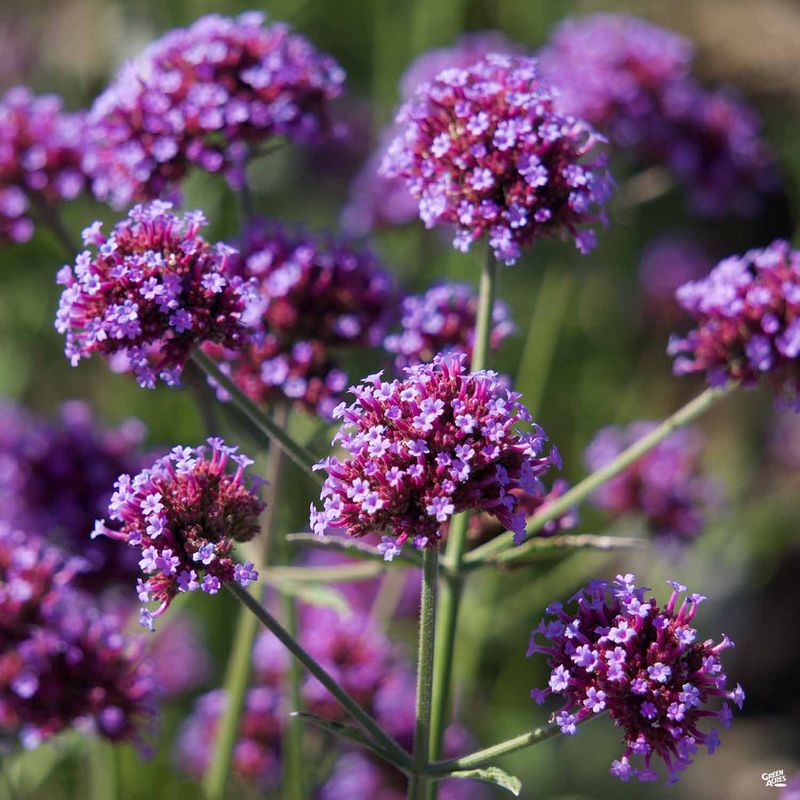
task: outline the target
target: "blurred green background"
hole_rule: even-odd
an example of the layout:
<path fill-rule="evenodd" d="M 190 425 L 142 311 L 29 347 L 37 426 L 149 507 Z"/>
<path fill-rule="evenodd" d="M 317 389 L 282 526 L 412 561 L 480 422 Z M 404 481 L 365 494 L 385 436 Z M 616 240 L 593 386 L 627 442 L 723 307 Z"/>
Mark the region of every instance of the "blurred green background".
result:
<path fill-rule="evenodd" d="M 389 120 L 397 101 L 397 81 L 410 60 L 425 49 L 450 44 L 462 31 L 494 28 L 535 50 L 563 16 L 599 10 L 627 11 L 680 31 L 696 42 L 700 79 L 734 84 L 763 117 L 765 134 L 776 151 L 788 193 L 787 202 L 755 221 L 699 221 L 688 215 L 679 190 L 634 208 L 615 203 L 611 224 L 593 255 L 581 258 L 566 245 L 543 243 L 501 275 L 500 295 L 511 307 L 518 331 L 496 357 L 496 368 L 518 376 L 518 386 L 563 455 L 567 479 L 582 477 L 581 452 L 602 424 L 665 416 L 701 389 L 700 378 L 673 379 L 665 348 L 669 330 L 643 313 L 637 267 L 643 248 L 654 235 L 691 231 L 722 256 L 792 234 L 800 172 L 800 3 L 783 0 L 674 0 L 670 3 L 440 0 L 358 2 L 354 0 L 278 0 L 258 9 L 290 24 L 338 59 L 348 72 L 348 94 L 341 106 L 371 121 L 375 132 Z M 480 574 L 469 583 L 458 641 L 459 714 L 481 746 L 544 722 L 544 713 L 527 699 L 530 688 L 544 682 L 543 662 L 524 658 L 529 633 L 549 601 L 571 595 L 588 577 L 631 571 L 660 592 L 670 576 L 711 597 L 699 617 L 700 633 L 715 638 L 724 630 L 738 645 L 727 657 L 727 673 L 746 687 L 749 702 L 713 758 L 699 757 L 677 786 L 622 784 L 608 775 L 607 766 L 619 751 L 618 736 L 607 719 L 590 724 L 575 738 L 554 740 L 506 759 L 504 765 L 524 781 L 524 798 L 685 798 L 739 800 L 770 796 L 759 775 L 781 768 L 790 776 L 800 768 L 800 628 L 796 620 L 796 575 L 800 569 L 798 475 L 775 460 L 769 445 L 776 416 L 766 393 L 738 393 L 700 422 L 708 437 L 706 464 L 726 485 L 726 501 L 696 545 L 679 560 L 668 561 L 651 552 L 631 555 L 583 554 L 503 576 Z M 146 421 L 154 444 L 197 443 L 204 434 L 188 391 L 143 391 L 96 360 L 70 370 L 52 323 L 59 293 L 53 277 L 63 258 L 58 242 L 42 230 L 31 243 L 0 252 L 0 392 L 48 414 L 65 398 L 83 397 L 109 422 L 135 415 Z M 0 81 L 62 94 L 71 110 L 87 106 L 122 60 L 165 31 L 211 11 L 232 14 L 254 7 L 244 2 L 74 0 L 21 2 L 5 0 L 0 8 L 0 48 L 14 56 Z M 259 211 L 317 227 L 336 227 L 352 174 L 371 147 L 366 137 L 349 157 L 320 171 L 308 155 L 288 147 L 252 169 Z M 477 256 L 459 256 L 435 233 L 414 225 L 380 234 L 375 243 L 399 281 L 417 290 L 445 277 L 477 282 Z M 119 752 L 113 764 L 123 800 L 196 798 L 200 790 L 173 768 L 170 737 L 192 702 L 168 708 L 155 760 L 143 765 L 131 749 Z M 106 748 L 88 753 L 68 739 L 26 757 L 22 795 L 53 800 L 83 796 L 92 787 L 86 759 L 110 760 Z M 203 207 L 212 223 L 211 237 L 234 237 L 238 222 L 235 198 L 219 178 L 194 174 L 186 186 L 186 206 Z M 193 609 L 206 623 L 217 666 L 207 688 L 219 685 L 235 610 L 225 599 L 193 598 Z M 302 527 L 309 497 L 300 478 L 285 484 L 304 488 L 283 499 L 281 513 L 287 530 Z M 83 199 L 66 207 L 65 221 L 75 233 L 95 218 L 114 218 L 108 210 Z M 585 510 L 581 529 L 599 531 L 603 519 Z M 614 171 L 621 186 L 627 178 L 624 168 Z"/>

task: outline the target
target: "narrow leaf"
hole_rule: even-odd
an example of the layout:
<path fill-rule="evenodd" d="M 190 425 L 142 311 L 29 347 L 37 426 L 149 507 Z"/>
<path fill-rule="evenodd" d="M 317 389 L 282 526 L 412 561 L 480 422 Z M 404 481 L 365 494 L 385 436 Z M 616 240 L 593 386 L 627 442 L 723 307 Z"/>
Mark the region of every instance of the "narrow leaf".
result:
<path fill-rule="evenodd" d="M 507 773 L 503 770 L 497 767 L 488 767 L 486 768 L 453 772 L 448 777 L 456 778 L 471 779 L 480 781 L 498 786 L 508 791 L 515 796 L 519 796 L 522 786 L 520 779 Z"/>
<path fill-rule="evenodd" d="M 342 536 L 330 536 L 326 535 L 320 536 L 310 533 L 291 533 L 286 537 L 289 541 L 321 549 L 332 550 L 345 553 L 355 558 L 381 561 L 388 566 L 400 562 L 402 566 L 421 566 L 422 560 L 418 553 L 409 549 L 405 549 L 390 562 L 385 561 L 383 556 L 376 548 L 356 539 Z"/>
<path fill-rule="evenodd" d="M 329 608 L 347 617 L 351 611 L 349 603 L 343 594 L 332 587 L 320 584 L 294 581 L 274 578 L 269 582 L 280 593 L 297 599 L 303 602 L 316 607 Z"/>

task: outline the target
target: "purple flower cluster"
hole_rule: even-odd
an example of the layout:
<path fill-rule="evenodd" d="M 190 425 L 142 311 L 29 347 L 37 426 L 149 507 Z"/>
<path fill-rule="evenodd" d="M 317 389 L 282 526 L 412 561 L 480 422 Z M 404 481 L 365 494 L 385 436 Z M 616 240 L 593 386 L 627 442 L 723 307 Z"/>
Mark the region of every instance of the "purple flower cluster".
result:
<path fill-rule="evenodd" d="M 455 283 L 436 285 L 421 295 L 405 297 L 401 307 L 401 332 L 390 334 L 384 341 L 384 348 L 395 355 L 395 367 L 400 369 L 420 363 L 431 361 L 436 354 L 442 352 L 463 352 L 470 359 L 474 342 L 478 303 L 478 297 L 469 285 Z M 493 327 L 491 335 L 491 346 L 496 350 L 503 340 L 514 331 L 508 308 L 502 301 L 496 301 L 493 310 Z"/>
<path fill-rule="evenodd" d="M 391 318 L 395 294 L 390 277 L 371 250 L 352 247 L 348 241 L 330 237 L 313 237 L 303 232 L 291 232 L 274 221 L 260 220 L 250 225 L 241 244 L 241 256 L 231 268 L 241 279 L 253 285 L 256 298 L 248 307 L 246 319 L 254 332 L 251 342 L 244 347 L 227 351 L 212 347 L 207 350 L 221 361 L 221 366 L 252 399 L 265 403 L 284 397 L 329 419 L 347 384 L 347 376 L 337 365 L 331 347 L 379 345 Z"/>
<path fill-rule="evenodd" d="M 561 694 L 565 703 L 552 717 L 564 735 L 575 735 L 577 725 L 590 716 L 607 710 L 616 726 L 624 731 L 624 753 L 612 765 L 610 772 L 625 782 L 633 776 L 644 782 L 659 778 L 653 767 L 654 756 L 664 760 L 670 783 L 678 779 L 678 773 L 688 766 L 699 746 L 705 746 L 711 754 L 720 743 L 716 727 L 706 733 L 697 726 L 706 718 L 715 718 L 727 729 L 733 715 L 726 700 L 731 700 L 741 709 L 745 694 L 738 684 L 732 692 L 726 688 L 726 677 L 720 662 L 720 652 L 734 645 L 725 635 L 716 646 L 710 639 L 698 640 L 696 629 L 690 625 L 704 596 L 693 593 L 677 604 L 686 587 L 670 581 L 674 591 L 662 609 L 654 597 L 646 598 L 647 587 L 635 587 L 633 575 L 627 574 L 610 583 L 595 581 L 574 596 L 574 611 L 569 614 L 559 602 L 547 608 L 550 619 L 543 620 L 533 632 L 528 654 L 545 653 L 551 671 L 547 689 L 533 689 L 532 696 L 540 704 L 551 694 Z M 630 762 L 633 756 L 643 757 L 644 768 L 637 768 Z M 709 706 L 718 698 L 723 701 L 719 711 Z"/>
<path fill-rule="evenodd" d="M 153 718 L 155 687 L 148 666 L 140 661 L 139 653 L 123 634 L 115 617 L 91 608 L 70 584 L 83 565 L 80 559 L 71 558 L 34 536 L 14 530 L 4 524 L 0 526 L 0 727 L 29 749 L 69 727 L 93 731 L 115 742 L 136 739 L 140 726 Z"/>
<path fill-rule="evenodd" d="M 200 18 L 188 28 L 172 30 L 125 67 L 95 103 L 88 117 L 93 136 L 85 161 L 96 195 L 120 208 L 131 201 L 156 198 L 175 185 L 193 165 L 210 172 L 224 171 L 233 185 L 241 184 L 249 147 L 272 137 L 284 136 L 293 140 L 314 140 L 329 129 L 328 103 L 341 94 L 345 74 L 334 59 L 315 50 L 303 36 L 291 32 L 285 24 L 263 25 L 263 15 L 251 12 L 232 19 L 213 14 Z"/>
<path fill-rule="evenodd" d="M 704 525 L 704 511 L 718 493 L 717 486 L 709 479 L 700 475 L 700 456 L 703 446 L 702 435 L 694 428 L 683 428 L 675 431 L 624 471 L 601 486 L 593 495 L 593 501 L 599 507 L 616 517 L 631 513 L 642 514 L 654 538 L 665 543 L 686 543 L 698 536 Z M 654 429 L 658 424 L 647 420 L 624 426 L 610 426 L 602 429 L 586 450 L 585 461 L 591 471 L 599 470 L 613 460 L 624 450 Z"/>
<path fill-rule="evenodd" d="M 383 383 L 378 373 L 351 390 L 357 400 L 350 405 L 340 404 L 334 417 L 345 420 L 334 439 L 349 455 L 343 462 L 333 455 L 318 465 L 328 473 L 322 492 L 323 510 L 311 509 L 312 530 L 320 535 L 331 529 L 343 529 L 349 535 L 359 537 L 392 529 L 379 546 L 389 561 L 410 536 L 416 548 L 438 546 L 443 529 L 455 513 L 468 510 L 489 512 L 507 528 L 521 535 L 526 522 L 513 489 L 536 493 L 540 476 L 559 461 L 556 449 L 545 455 L 546 435 L 537 425 L 529 433 L 516 428 L 518 421 L 531 422 L 527 409 L 519 401 L 520 395 L 509 391 L 492 371 L 466 373 L 463 354 L 437 355 L 433 362 L 406 369 L 406 378 Z"/>
<path fill-rule="evenodd" d="M 511 265 L 520 257 L 521 248 L 540 238 L 573 236 L 582 253 L 593 249 L 595 233 L 585 225 L 603 220 L 602 207 L 610 195 L 611 184 L 603 156 L 597 154 L 596 147 L 602 139 L 586 123 L 558 112 L 549 86 L 542 78 L 536 59 L 492 54 L 466 68 L 446 70 L 418 89 L 414 97 L 404 104 L 397 118 L 402 130 L 389 148 L 381 169 L 386 177 L 405 177 L 409 191 L 418 200 L 420 217 L 428 228 L 443 224 L 456 227 L 454 246 L 464 252 L 485 233 L 495 257 Z"/>
<path fill-rule="evenodd" d="M 78 255 L 74 267 L 64 266 L 57 277 L 64 287 L 56 320 L 56 330 L 66 335 L 65 352 L 73 366 L 96 351 L 107 357 L 122 357 L 142 387 L 151 388 L 159 377 L 167 383 L 176 383 L 194 345 L 209 341 L 233 348 L 242 344 L 247 335 L 242 319 L 252 288 L 241 277 L 230 274 L 227 263 L 233 251 L 223 244 L 210 245 L 197 233 L 206 220 L 200 211 L 174 215 L 168 202 L 156 201 L 146 206 L 137 206 L 105 236 L 99 221 L 83 231 L 84 245 L 96 247 L 96 253 L 87 249 Z"/>
<path fill-rule="evenodd" d="M 57 419 L 51 423 L 27 414 L 20 408 L 10 405 L 0 407 L 0 518 L 14 528 L 37 534 L 52 541 L 65 551 L 83 557 L 86 566 L 74 580 L 80 588 L 95 593 L 126 583 L 136 575 L 136 559 L 133 553 L 105 540 L 89 541 L 94 522 L 107 508 L 113 482 L 120 473 L 138 471 L 143 464 L 142 443 L 146 430 L 139 420 L 129 420 L 116 428 L 104 428 L 94 418 L 88 406 L 80 401 L 69 401 L 61 406 Z"/>
<path fill-rule="evenodd" d="M 391 143 L 398 133 L 397 126 L 391 125 L 382 131 L 377 147 L 355 178 L 351 187 L 350 198 L 342 217 L 343 228 L 354 235 L 364 235 L 374 228 L 408 223 L 417 217 L 417 202 L 410 193 L 402 177 L 387 178 L 379 173 L 379 168 Z M 402 100 L 408 100 L 420 86 L 434 79 L 441 71 L 452 68 L 465 68 L 491 53 L 520 53 L 523 48 L 495 30 L 465 33 L 452 46 L 425 52 L 412 62 L 400 80 L 400 92 Z"/>
<path fill-rule="evenodd" d="M 695 239 L 681 235 L 667 235 L 653 240 L 647 246 L 642 255 L 639 267 L 639 276 L 643 290 L 645 311 L 648 319 L 658 319 L 665 322 L 674 323 L 681 313 L 674 296 L 677 289 L 686 282 L 699 278 L 707 274 L 713 265 L 713 261 L 706 249 Z"/>
<path fill-rule="evenodd" d="M 764 195 L 777 189 L 778 181 L 773 157 L 760 135 L 760 119 L 727 89 L 705 90 L 688 75 L 694 54 L 691 44 L 682 37 L 633 17 L 613 14 L 598 14 L 582 18 L 568 19 L 559 26 L 541 55 L 543 71 L 560 92 L 558 104 L 567 112 L 583 118 L 608 135 L 615 144 L 634 153 L 639 163 L 665 165 L 687 186 L 694 210 L 707 215 L 720 215 L 730 212 L 748 216 L 758 210 Z"/>
<path fill-rule="evenodd" d="M 697 326 L 684 337 L 672 337 L 668 351 L 675 359 L 673 370 L 678 375 L 705 371 L 711 385 L 719 387 L 731 379 L 747 387 L 754 386 L 762 377 L 770 383 L 779 401 L 797 407 L 800 384 L 797 359 L 800 354 L 800 253 L 792 248 L 788 242 L 777 240 L 764 249 L 749 251 L 742 256 L 732 256 L 720 262 L 705 278 L 685 284 L 675 293 L 680 305 L 694 317 Z"/>
<path fill-rule="evenodd" d="M 252 563 L 236 564 L 230 556 L 235 544 L 251 540 L 259 531 L 258 517 L 265 505 L 247 485 L 245 470 L 253 461 L 217 439 L 208 439 L 209 448 L 174 447 L 170 454 L 132 478 L 126 473 L 118 478 L 108 509 L 109 521 L 97 521 L 93 536 L 106 536 L 140 549 L 139 568 L 147 578 L 136 583 L 141 604 L 140 623 L 152 630 L 154 619 L 164 613 L 175 594 L 199 590 L 216 595 L 224 582 L 233 581 L 245 586 L 258 577 Z M 159 602 L 158 608 L 152 612 L 145 607 L 151 601 Z M 226 468 L 230 461 L 237 467 L 232 475 Z"/>
<path fill-rule="evenodd" d="M 87 180 L 81 167 L 85 143 L 86 129 L 83 114 L 63 112 L 60 98 L 53 95 L 35 96 L 25 87 L 15 87 L 7 92 L 0 101 L 0 242 L 27 242 L 33 234 L 34 225 L 31 215 L 31 206 L 57 206 L 61 201 L 72 199 L 86 188 Z"/>

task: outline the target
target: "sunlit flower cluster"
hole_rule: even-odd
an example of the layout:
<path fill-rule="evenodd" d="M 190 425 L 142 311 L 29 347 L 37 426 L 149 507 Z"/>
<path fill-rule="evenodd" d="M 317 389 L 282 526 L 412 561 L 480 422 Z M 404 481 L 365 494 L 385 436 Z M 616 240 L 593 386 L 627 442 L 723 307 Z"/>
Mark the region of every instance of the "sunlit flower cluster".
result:
<path fill-rule="evenodd" d="M 125 473 L 118 478 L 108 509 L 108 521 L 97 521 L 93 536 L 103 535 L 139 549 L 139 567 L 145 578 L 137 581 L 137 592 L 141 603 L 140 622 L 152 630 L 155 618 L 163 614 L 177 593 L 200 590 L 215 595 L 226 581 L 234 581 L 245 587 L 258 576 L 251 562 L 236 563 L 232 557 L 235 544 L 249 541 L 259 532 L 258 517 L 265 506 L 248 484 L 244 471 L 253 461 L 217 439 L 208 439 L 209 448 L 174 447 L 170 454 L 132 478 Z M 146 607 L 152 601 L 159 604 L 153 612 Z M 236 467 L 233 472 L 227 469 L 230 462 Z"/>
<path fill-rule="evenodd" d="M 82 232 L 87 249 L 79 254 L 73 267 L 64 266 L 57 277 L 64 287 L 56 320 L 56 330 L 66 335 L 65 353 L 73 366 L 95 352 L 107 357 L 122 357 L 140 385 L 151 389 L 159 378 L 169 384 L 176 383 L 193 347 L 207 341 L 230 347 L 240 346 L 248 335 L 242 317 L 253 290 L 244 279 L 228 272 L 228 261 L 233 251 L 225 245 L 207 243 L 197 231 L 207 222 L 201 211 L 173 214 L 171 204 L 158 200 L 146 206 L 137 206 L 106 236 L 99 221 Z"/>
<path fill-rule="evenodd" d="M 732 691 L 726 688 L 727 679 L 720 661 L 720 653 L 734 644 L 725 635 L 718 644 L 700 638 L 691 623 L 704 596 L 692 594 L 680 600 L 687 587 L 672 582 L 673 591 L 667 603 L 661 608 L 654 597 L 646 597 L 647 587 L 635 587 L 633 575 L 628 574 L 610 583 L 596 581 L 572 597 L 573 611 L 566 610 L 559 602 L 547 607 L 548 617 L 533 632 L 528 654 L 543 653 L 551 670 L 547 689 L 532 691 L 533 698 L 541 703 L 550 695 L 561 695 L 565 703 L 552 716 L 564 735 L 575 735 L 579 723 L 591 716 L 607 711 L 615 725 L 624 732 L 624 754 L 613 762 L 610 772 L 625 782 L 634 776 L 640 781 L 657 780 L 653 759 L 661 759 L 667 770 L 668 782 L 674 782 L 701 745 L 711 753 L 721 744 L 716 727 L 704 732 L 698 727 L 701 722 L 714 720 L 726 728 L 730 726 L 732 714 L 728 699 L 741 709 L 745 694 L 738 684 Z M 630 761 L 637 756 L 643 759 L 643 769 Z"/>
<path fill-rule="evenodd" d="M 223 172 L 234 185 L 240 186 L 249 148 L 275 136 L 303 141 L 312 140 L 329 130 L 328 103 L 341 94 L 345 73 L 332 57 L 320 53 L 302 36 L 280 23 L 264 26 L 262 14 L 251 12 L 233 19 L 214 14 L 200 18 L 188 28 L 172 30 L 123 67 L 116 79 L 95 102 L 88 118 L 93 135 L 84 164 L 92 176 L 95 194 L 118 207 L 163 195 L 183 178 L 192 165 L 209 172 Z"/>
<path fill-rule="evenodd" d="M 386 559 L 391 559 L 409 537 L 416 548 L 437 547 L 444 527 L 460 510 L 487 511 L 509 529 L 522 536 L 526 522 L 515 489 L 535 494 L 540 476 L 554 464 L 559 465 L 557 452 L 546 453 L 546 436 L 537 425 L 528 433 L 517 428 L 517 422 L 532 422 L 517 393 L 510 392 L 491 371 L 468 373 L 464 366 L 464 354 L 439 355 L 430 363 L 408 368 L 405 379 L 383 382 L 377 374 L 352 389 L 356 402 L 338 407 L 336 416 L 344 421 L 334 440 L 350 455 L 342 461 L 333 455 L 319 464 L 328 474 L 322 492 L 323 510 L 312 507 L 312 529 L 321 535 L 330 529 L 342 529 L 349 535 L 359 537 L 376 532 L 387 533 L 380 547 Z"/>
<path fill-rule="evenodd" d="M 466 68 L 446 70 L 418 89 L 414 97 L 405 103 L 398 116 L 400 132 L 390 147 L 382 165 L 383 175 L 404 177 L 410 192 L 418 200 L 420 217 L 427 227 L 445 224 L 455 227 L 454 247 L 464 252 L 485 233 L 495 258 L 511 265 L 520 257 L 522 247 L 546 237 L 573 237 L 581 252 L 588 252 L 595 244 L 594 230 L 586 226 L 604 219 L 602 209 L 610 194 L 611 182 L 597 146 L 601 139 L 586 122 L 558 113 L 549 85 L 541 76 L 536 59 L 492 54 Z"/>
<path fill-rule="evenodd" d="M 62 201 L 73 199 L 87 187 L 87 181 L 81 166 L 85 146 L 86 130 L 83 114 L 64 112 L 60 97 L 53 95 L 35 96 L 26 87 L 14 87 L 0 99 L 0 242 L 26 242 L 34 233 L 34 216 L 49 218 Z"/>
<path fill-rule="evenodd" d="M 675 336 L 670 340 L 669 353 L 675 357 L 674 372 L 679 375 L 701 372 L 706 374 L 711 386 L 720 386 L 731 380 L 751 388 L 762 378 L 771 385 L 779 402 L 797 406 L 800 392 L 800 372 L 797 365 L 800 352 L 800 254 L 784 241 L 776 241 L 764 249 L 749 251 L 742 256 L 732 256 L 720 262 L 707 277 L 685 284 L 675 293 L 680 305 L 692 315 L 697 326 L 684 337 Z"/>

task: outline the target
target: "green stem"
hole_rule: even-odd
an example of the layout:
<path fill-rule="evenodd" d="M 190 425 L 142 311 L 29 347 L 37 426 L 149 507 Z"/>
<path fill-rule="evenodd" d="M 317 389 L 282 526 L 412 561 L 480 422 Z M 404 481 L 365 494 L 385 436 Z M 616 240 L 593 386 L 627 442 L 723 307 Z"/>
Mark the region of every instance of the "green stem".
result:
<path fill-rule="evenodd" d="M 305 795 L 303 778 L 304 768 L 301 719 L 293 713 L 286 722 L 282 738 L 284 756 L 283 761 L 283 789 L 286 800 L 303 800 Z M 291 712 L 302 712 L 301 689 L 301 674 L 298 663 L 292 658 L 287 673 L 287 686 Z M 292 597 L 284 596 L 283 601 L 284 612 L 288 632 L 297 639 L 298 627 L 296 603 Z"/>
<path fill-rule="evenodd" d="M 543 742 L 560 734 L 559 725 L 553 724 L 537 728 L 518 736 L 465 756 L 434 763 L 429 766 L 429 774 L 440 775 L 445 775 L 453 772 L 490 766 L 493 761 L 501 756 L 507 755 Z M 582 724 L 601 715 L 596 713 L 584 719 L 578 724 Z"/>
<path fill-rule="evenodd" d="M 302 666 L 310 672 L 331 694 L 348 713 L 358 722 L 374 741 L 393 758 L 393 763 L 401 769 L 407 769 L 411 764 L 410 756 L 335 680 L 269 612 L 252 595 L 235 583 L 226 583 L 226 588 L 268 629 Z"/>
<path fill-rule="evenodd" d="M 240 609 L 231 653 L 227 664 L 224 685 L 227 700 L 213 745 L 212 757 L 204 779 L 204 788 L 208 800 L 221 800 L 225 797 L 227 784 L 239 731 L 240 718 L 244 709 L 251 670 L 253 649 L 258 629 L 258 621 L 244 609 Z M 279 448 L 272 446 L 268 453 L 266 471 L 266 507 L 260 519 L 262 538 L 258 551 L 254 551 L 252 557 L 260 571 L 270 560 L 270 543 L 273 537 L 278 504 L 278 487 L 284 454 Z M 289 410 L 284 404 L 275 409 L 275 422 L 285 428 Z M 255 583 L 250 589 L 255 595 L 259 590 Z"/>
<path fill-rule="evenodd" d="M 117 760 L 114 747 L 107 739 L 95 738 L 89 742 L 89 752 L 88 756 L 90 796 L 93 800 L 113 800 L 119 796 L 119 785 L 117 769 Z"/>
<path fill-rule="evenodd" d="M 414 739 L 413 774 L 409 782 L 408 793 L 409 800 L 425 800 L 429 782 L 423 777 L 427 765 L 431 728 L 431 713 L 436 615 L 436 603 L 438 572 L 438 549 L 433 547 L 424 549 L 423 558 L 423 574 L 420 609 L 416 705 L 416 722 Z"/>
<path fill-rule="evenodd" d="M 232 401 L 259 430 L 269 442 L 273 442 L 289 456 L 293 461 L 318 482 L 322 483 L 324 479 L 321 473 L 313 470 L 316 460 L 302 445 L 294 441 L 285 429 L 247 397 L 231 379 L 221 371 L 211 358 L 200 350 L 195 349 L 191 359 L 218 385 L 230 395 Z"/>
<path fill-rule="evenodd" d="M 549 521 L 555 519 L 582 502 L 598 488 L 610 480 L 655 447 L 677 429 L 690 423 L 733 391 L 739 384 L 731 384 L 721 389 L 708 389 L 665 420 L 658 426 L 621 453 L 607 465 L 590 475 L 532 517 L 526 527 L 526 536 L 519 544 L 527 540 L 541 529 Z M 482 561 L 490 555 L 508 549 L 514 545 L 514 533 L 507 531 L 471 552 L 464 558 L 468 562 Z"/>
<path fill-rule="evenodd" d="M 461 572 L 466 546 L 469 513 L 465 512 L 453 518 L 449 531 L 445 557 L 446 569 L 438 611 L 439 631 L 436 641 L 434 657 L 433 700 L 429 754 L 431 759 L 438 758 L 441 749 L 449 711 L 457 623 L 463 580 Z M 485 260 L 481 276 L 475 336 L 471 364 L 472 373 L 487 368 L 490 347 L 497 276 L 497 263 L 490 249 Z M 435 799 L 437 788 L 433 787 L 430 795 Z"/>

